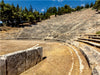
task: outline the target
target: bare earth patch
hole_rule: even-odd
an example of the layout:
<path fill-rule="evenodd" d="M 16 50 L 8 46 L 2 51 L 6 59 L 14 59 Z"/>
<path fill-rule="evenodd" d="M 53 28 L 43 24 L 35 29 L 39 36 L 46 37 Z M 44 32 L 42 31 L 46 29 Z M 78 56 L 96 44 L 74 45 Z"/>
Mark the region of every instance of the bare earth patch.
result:
<path fill-rule="evenodd" d="M 91 75 L 91 71 L 85 59 L 81 53 L 80 52 L 80 51 L 75 48 L 77 51 L 80 57 L 83 62 L 81 63 L 84 65 L 84 69 L 83 69 L 82 73 L 80 71 L 80 62 L 78 57 L 75 51 L 71 48 L 66 45 L 62 44 L 64 43 L 49 42 L 41 41 L 25 40 L 0 40 L 0 55 L 7 54 L 7 53 L 14 52 L 19 50 L 23 50 L 31 47 L 35 45 L 38 45 L 43 47 L 43 57 L 46 57 L 46 59 L 45 59 L 35 66 L 34 66 L 23 73 L 20 75 L 80 75 L 80 72 L 81 74 L 81 75 Z"/>

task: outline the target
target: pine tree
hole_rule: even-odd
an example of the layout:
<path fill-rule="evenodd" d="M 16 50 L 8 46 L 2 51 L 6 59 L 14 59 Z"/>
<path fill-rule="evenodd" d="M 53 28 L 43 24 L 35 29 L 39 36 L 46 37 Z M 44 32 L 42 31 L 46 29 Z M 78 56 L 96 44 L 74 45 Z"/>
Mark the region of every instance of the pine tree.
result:
<path fill-rule="evenodd" d="M 17 3 L 17 13 L 19 10 L 19 5 Z"/>
<path fill-rule="evenodd" d="M 100 10 L 100 0 L 97 0 L 94 5 L 93 8 L 99 10 Z"/>
<path fill-rule="evenodd" d="M 93 7 L 93 3 L 92 4 L 91 2 L 90 7 Z"/>
<path fill-rule="evenodd" d="M 88 3 L 87 5 L 86 3 L 85 8 L 89 8 L 90 7 Z"/>
<path fill-rule="evenodd" d="M 75 8 L 77 12 L 78 11 L 82 9 L 80 8 L 82 7 L 78 6 Z"/>
<path fill-rule="evenodd" d="M 31 4 L 29 10 L 31 12 L 33 12 L 33 9 Z"/>

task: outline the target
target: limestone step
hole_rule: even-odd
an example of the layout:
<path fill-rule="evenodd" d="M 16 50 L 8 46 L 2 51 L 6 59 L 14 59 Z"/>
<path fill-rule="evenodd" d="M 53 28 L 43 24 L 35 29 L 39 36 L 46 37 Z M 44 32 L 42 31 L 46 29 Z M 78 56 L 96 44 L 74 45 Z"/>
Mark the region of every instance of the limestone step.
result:
<path fill-rule="evenodd" d="M 100 35 L 96 34 L 92 35 L 84 35 L 89 37 L 88 38 L 96 39 L 100 39 Z"/>
<path fill-rule="evenodd" d="M 93 39 L 100 39 L 100 37 L 90 37 Z"/>
<path fill-rule="evenodd" d="M 100 48 L 100 44 L 98 43 L 91 42 L 89 41 L 79 40 L 77 41 L 82 42 L 90 45 L 95 47 Z"/>
<path fill-rule="evenodd" d="M 92 74 L 95 75 L 99 75 L 100 73 L 100 52 L 96 51 L 95 48 L 94 48 L 90 46 L 81 44 L 80 50 L 86 57 L 89 62 L 90 65 L 92 69 Z"/>
<path fill-rule="evenodd" d="M 92 42 L 100 43 L 100 40 L 98 39 L 91 39 L 79 38 L 79 40 L 91 41 Z"/>

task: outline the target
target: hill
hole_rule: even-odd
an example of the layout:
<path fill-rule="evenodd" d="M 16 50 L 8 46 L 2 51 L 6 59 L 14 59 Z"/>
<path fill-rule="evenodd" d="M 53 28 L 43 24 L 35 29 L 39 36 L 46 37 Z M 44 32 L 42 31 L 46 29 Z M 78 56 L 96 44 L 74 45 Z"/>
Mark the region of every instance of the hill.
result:
<path fill-rule="evenodd" d="M 0 41 L 1 45 L 0 46 L 0 54 L 2 55 L 22 50 L 30 47 L 37 44 L 38 45 L 42 47 L 43 47 L 43 55 L 45 58 L 45 59 L 35 66 L 30 66 L 33 67 L 29 69 L 22 73 L 21 75 L 34 75 L 32 74 L 41 75 L 41 74 L 48 75 L 87 75 L 91 75 L 91 73 L 94 75 L 99 75 L 100 73 L 100 35 L 96 35 L 95 33 L 99 31 L 100 31 L 100 14 L 96 13 L 96 11 L 91 9 L 86 9 L 78 12 L 74 12 L 70 14 L 66 14 L 61 16 L 53 17 L 52 15 L 51 19 L 48 19 L 38 23 L 37 25 L 31 25 L 30 27 L 18 28 L 14 28 L 5 32 L 4 31 L 0 32 L 0 39 L 3 39 L 1 40 Z M 53 41 L 53 42 L 43 41 L 41 40 L 48 40 Z M 62 41 L 63 43 L 54 42 L 54 41 Z M 86 35 L 80 36 L 80 34 L 88 34 L 90 35 Z M 4 39 L 8 39 L 9 40 L 4 40 Z M 78 40 L 73 40 L 76 39 Z M 18 40 L 19 39 L 21 40 Z M 40 41 L 37 41 L 38 40 Z"/>
<path fill-rule="evenodd" d="M 91 9 L 86 9 L 78 12 L 74 12 L 70 14 L 66 14 L 61 16 L 54 17 L 50 19 L 42 21 L 43 22 L 40 22 L 36 25 L 31 25 L 31 27 L 27 27 L 12 31 L 6 32 L 0 32 L 0 39 L 11 39 L 22 38 L 33 39 L 31 38 L 36 39 L 52 39 L 65 40 L 63 41 L 69 40 L 75 38 L 76 35 L 79 34 L 77 35 L 81 34 L 96 33 L 98 30 L 99 32 L 100 26 L 100 14 L 96 14 L 96 11 Z"/>

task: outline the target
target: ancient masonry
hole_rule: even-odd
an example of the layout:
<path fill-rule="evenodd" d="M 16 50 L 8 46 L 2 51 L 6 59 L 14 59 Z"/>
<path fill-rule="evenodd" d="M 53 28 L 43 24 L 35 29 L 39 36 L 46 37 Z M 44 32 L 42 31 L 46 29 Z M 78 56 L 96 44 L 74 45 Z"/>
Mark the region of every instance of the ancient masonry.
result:
<path fill-rule="evenodd" d="M 80 36 L 82 37 L 78 39 L 77 42 L 72 42 L 72 44 L 78 48 L 79 48 L 79 49 L 85 57 L 88 63 L 92 70 L 92 75 L 100 75 L 100 50 L 99 52 L 100 48 L 100 35 L 82 35 L 84 36 Z M 78 43 L 78 42 L 83 42 L 80 44 Z M 84 43 L 86 44 L 81 44 L 83 43 Z M 99 50 L 97 50 L 98 47 Z"/>
<path fill-rule="evenodd" d="M 35 65 L 42 60 L 43 52 L 42 47 L 35 47 L 35 46 L 31 48 L 26 50 L 19 51 L 12 53 L 11 53 L 4 55 L 0 56 L 0 75 L 18 75 L 31 67 Z"/>

